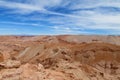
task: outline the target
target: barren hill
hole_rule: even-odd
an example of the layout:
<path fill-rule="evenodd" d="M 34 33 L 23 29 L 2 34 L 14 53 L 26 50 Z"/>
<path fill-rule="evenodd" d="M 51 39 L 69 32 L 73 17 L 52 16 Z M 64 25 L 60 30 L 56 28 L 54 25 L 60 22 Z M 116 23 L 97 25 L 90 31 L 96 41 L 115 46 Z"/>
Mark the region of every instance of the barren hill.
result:
<path fill-rule="evenodd" d="M 120 36 L 96 36 L 70 35 L 62 35 L 58 36 L 1 36 L 0 39 L 0 80 L 120 80 Z"/>

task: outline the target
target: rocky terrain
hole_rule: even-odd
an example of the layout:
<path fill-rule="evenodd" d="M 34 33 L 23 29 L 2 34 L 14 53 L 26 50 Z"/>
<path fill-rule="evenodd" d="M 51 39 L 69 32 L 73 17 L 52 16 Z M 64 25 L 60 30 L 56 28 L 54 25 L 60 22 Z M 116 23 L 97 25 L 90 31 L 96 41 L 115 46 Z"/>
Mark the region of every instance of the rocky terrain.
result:
<path fill-rule="evenodd" d="M 0 80 L 120 80 L 120 36 L 95 36 L 74 35 L 62 35 L 60 36 L 0 36 Z"/>

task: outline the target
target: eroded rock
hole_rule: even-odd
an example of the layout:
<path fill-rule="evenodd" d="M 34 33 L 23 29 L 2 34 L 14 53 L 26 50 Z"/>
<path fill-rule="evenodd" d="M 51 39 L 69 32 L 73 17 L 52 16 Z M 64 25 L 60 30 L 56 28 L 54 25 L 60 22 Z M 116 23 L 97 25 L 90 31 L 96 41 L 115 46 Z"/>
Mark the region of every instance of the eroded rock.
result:
<path fill-rule="evenodd" d="M 20 61 L 12 60 L 7 60 L 5 61 L 0 63 L 0 67 L 1 66 L 5 68 L 18 68 L 21 64 L 21 62 Z"/>

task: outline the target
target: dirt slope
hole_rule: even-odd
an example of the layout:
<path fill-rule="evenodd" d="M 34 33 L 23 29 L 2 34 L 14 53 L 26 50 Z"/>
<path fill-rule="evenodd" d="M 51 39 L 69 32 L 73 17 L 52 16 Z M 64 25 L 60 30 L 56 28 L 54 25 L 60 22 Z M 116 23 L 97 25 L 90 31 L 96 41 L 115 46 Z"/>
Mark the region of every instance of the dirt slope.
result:
<path fill-rule="evenodd" d="M 65 35 L 67 36 L 31 36 L 27 37 L 23 36 L 2 36 L 0 39 L 0 67 L 0 80 L 120 80 L 120 47 L 119 45 L 120 41 L 120 37 L 118 36 L 71 36 Z"/>
<path fill-rule="evenodd" d="M 100 36 L 96 35 L 85 35 L 87 36 L 81 35 L 72 35 L 74 36 L 68 35 L 64 35 L 62 36 L 56 36 L 59 38 L 65 41 L 69 42 L 73 42 L 80 43 L 85 42 L 89 43 L 93 42 L 97 42 L 101 43 L 99 42 L 109 43 L 113 44 L 120 45 L 120 36 L 102 36 L 98 35 Z"/>

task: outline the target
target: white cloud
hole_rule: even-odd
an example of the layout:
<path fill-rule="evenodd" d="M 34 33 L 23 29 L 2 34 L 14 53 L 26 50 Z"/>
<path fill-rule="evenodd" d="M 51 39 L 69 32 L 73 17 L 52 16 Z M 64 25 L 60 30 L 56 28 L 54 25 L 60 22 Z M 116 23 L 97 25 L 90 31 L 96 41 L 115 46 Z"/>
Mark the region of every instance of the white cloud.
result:
<path fill-rule="evenodd" d="M 40 20 L 49 22 L 50 23 L 55 25 L 53 26 L 51 26 L 54 30 L 62 32 L 71 33 L 75 32 L 77 33 L 81 32 L 86 33 L 88 33 L 83 30 L 89 29 L 90 30 L 113 30 L 113 32 L 116 32 L 120 34 L 120 14 L 117 14 L 113 12 L 113 14 L 109 14 L 109 12 L 105 13 L 105 14 L 98 10 L 89 10 L 90 8 L 105 7 L 111 7 L 120 8 L 120 0 L 91 0 L 68 0 L 48 0 L 26 0 L 26 3 L 22 3 L 6 1 L 2 0 L 1 2 L 0 0 L 0 7 L 4 7 L 8 8 L 13 9 L 12 13 L 28 14 L 36 11 L 42 13 L 49 14 L 58 15 L 58 17 L 55 17 L 41 18 L 41 16 L 32 16 L 28 18 L 26 17 L 24 17 L 21 19 L 26 18 L 24 19 L 29 20 L 40 21 Z M 83 9 L 88 8 L 88 10 L 85 10 L 73 11 L 72 14 L 69 14 L 52 11 L 47 10 L 46 7 L 51 7 L 55 8 L 59 6 L 61 6 L 66 8 L 70 10 L 79 9 Z M 24 25 L 39 26 L 39 24 L 31 23 L 32 24 L 22 23 L 8 22 L 6 23 L 13 24 Z"/>
<path fill-rule="evenodd" d="M 9 21 L 3 22 L 4 21 L 0 22 L 2 24 L 9 24 L 18 25 L 31 26 L 40 26 L 40 24 L 34 23 L 29 23 L 17 22 L 11 22 Z"/>
<path fill-rule="evenodd" d="M 65 15 L 63 14 L 62 14 L 54 12 L 49 11 L 44 8 L 47 7 L 51 7 L 57 5 L 62 1 L 60 0 L 33 0 L 29 1 L 27 0 L 26 3 L 11 2 L 9 1 L 0 1 L 0 7 L 4 7 L 12 9 L 16 9 L 15 10 L 11 12 L 16 13 L 21 13 L 22 14 L 31 13 L 35 11 L 42 12 L 43 13 L 54 14 L 61 15 Z"/>
<path fill-rule="evenodd" d="M 30 4 L 35 6 L 44 8 L 45 7 L 51 7 L 59 5 L 62 1 L 63 0 L 30 0 L 32 1 L 27 0 L 26 2 L 28 2 Z"/>
<path fill-rule="evenodd" d="M 97 23 L 101 23 L 114 24 L 120 24 L 120 15 L 93 15 L 92 17 L 91 15 L 91 20 L 95 21 Z"/>
<path fill-rule="evenodd" d="M 120 0 L 103 0 L 105 1 L 101 0 L 91 0 L 93 1 L 89 0 L 80 0 L 76 1 L 73 3 L 74 4 L 69 7 L 71 9 L 77 9 L 90 8 L 94 8 L 102 6 L 105 7 L 105 6 L 108 7 L 116 7 L 120 8 Z"/>
<path fill-rule="evenodd" d="M 10 2 L 6 1 L 8 2 L 4 1 L 0 1 L 0 6 L 3 6 L 9 8 L 22 9 L 35 10 L 41 10 L 39 9 L 44 10 L 41 8 L 39 8 L 35 6 L 27 4 L 14 2 Z"/>

